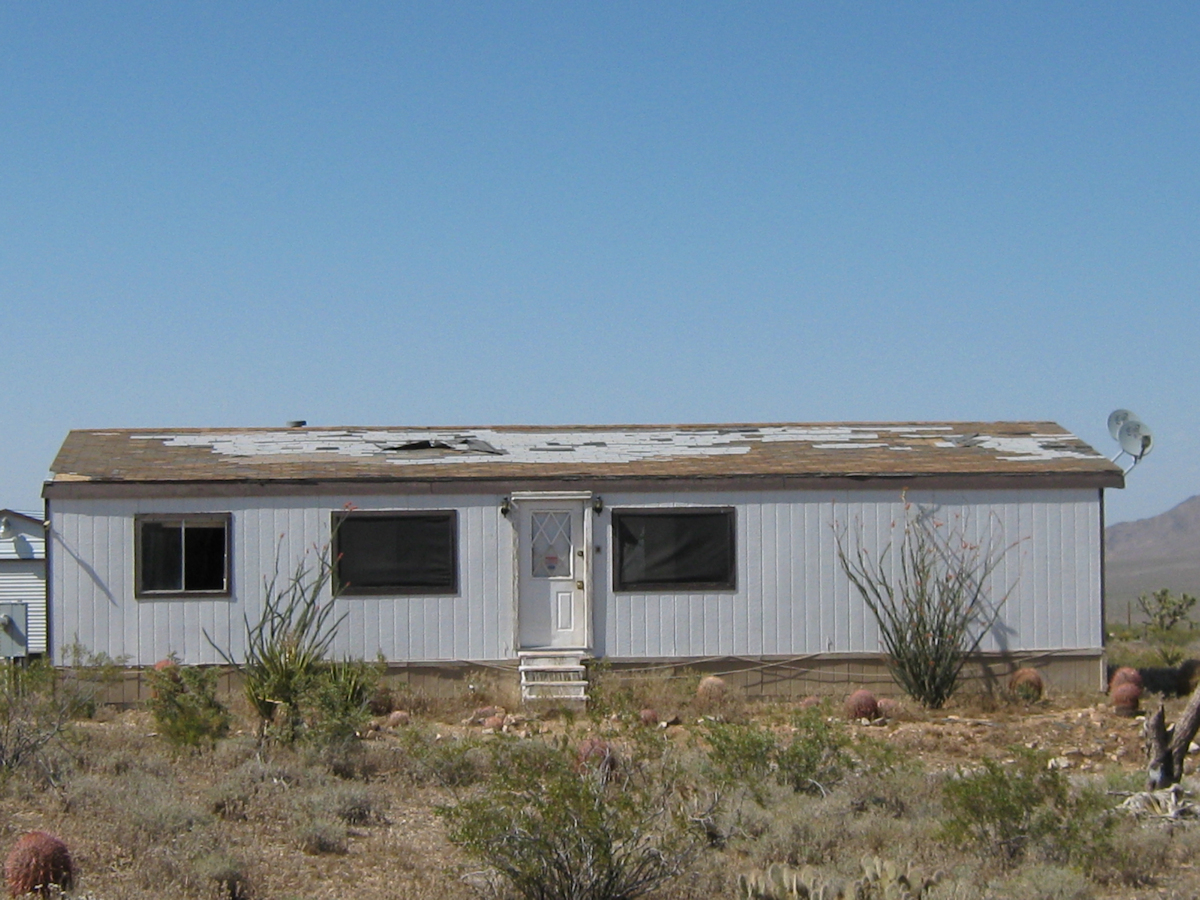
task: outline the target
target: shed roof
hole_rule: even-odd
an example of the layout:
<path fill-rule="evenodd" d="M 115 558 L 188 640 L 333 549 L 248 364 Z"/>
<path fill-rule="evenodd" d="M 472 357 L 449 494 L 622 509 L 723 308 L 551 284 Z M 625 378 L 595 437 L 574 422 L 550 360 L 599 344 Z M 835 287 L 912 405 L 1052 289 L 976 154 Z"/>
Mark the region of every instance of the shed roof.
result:
<path fill-rule="evenodd" d="M 336 427 L 71 430 L 54 462 L 46 496 L 70 496 L 69 485 L 361 482 L 437 482 L 685 479 L 714 480 L 779 478 L 809 480 L 848 478 L 863 481 L 960 476 L 966 481 L 1014 477 L 1100 487 L 1123 487 L 1122 470 L 1074 435 L 1052 422 L 755 424 L 651 426 Z"/>
<path fill-rule="evenodd" d="M 0 527 L 0 538 L 0 559 L 6 567 L 12 561 L 40 560 L 45 558 L 45 528 L 41 518 L 3 507 L 0 511 Z"/>

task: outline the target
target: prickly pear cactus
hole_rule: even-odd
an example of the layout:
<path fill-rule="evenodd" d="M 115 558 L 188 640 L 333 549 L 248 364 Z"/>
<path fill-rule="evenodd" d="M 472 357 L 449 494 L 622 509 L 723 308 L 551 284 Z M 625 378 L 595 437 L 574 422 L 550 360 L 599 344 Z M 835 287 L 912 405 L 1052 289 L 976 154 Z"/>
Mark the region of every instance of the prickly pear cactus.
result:
<path fill-rule="evenodd" d="M 773 864 L 766 869 L 740 875 L 738 879 L 738 895 L 741 900 L 846 900 L 845 892 L 841 885 L 824 880 L 818 871 L 808 866 L 798 870 L 784 864 Z"/>
<path fill-rule="evenodd" d="M 941 872 L 925 878 L 911 862 L 903 870 L 894 862 L 876 857 L 865 857 L 861 863 L 864 875 L 853 884 L 854 900 L 921 900 L 928 895 L 928 891 L 941 880 Z"/>

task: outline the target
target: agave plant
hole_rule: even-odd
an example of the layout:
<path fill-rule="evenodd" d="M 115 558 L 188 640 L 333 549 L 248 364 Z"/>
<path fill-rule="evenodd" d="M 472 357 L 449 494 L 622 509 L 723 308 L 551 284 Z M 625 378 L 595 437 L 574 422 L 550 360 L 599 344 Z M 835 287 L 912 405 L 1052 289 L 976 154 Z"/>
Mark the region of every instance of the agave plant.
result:
<path fill-rule="evenodd" d="M 226 662 L 238 670 L 243 676 L 247 698 L 260 719 L 260 739 L 272 725 L 278 737 L 288 742 L 295 739 L 301 720 L 300 699 L 318 672 L 346 614 L 333 620 L 337 590 L 329 549 L 328 545 L 317 552 L 315 566 L 306 558 L 298 562 L 291 575 L 281 580 L 278 551 L 274 574 L 265 579 L 262 612 L 254 623 L 244 614 L 247 641 L 244 661 L 238 662 L 205 632 L 205 637 Z M 322 595 L 327 585 L 333 585 L 329 601 L 322 603 Z"/>

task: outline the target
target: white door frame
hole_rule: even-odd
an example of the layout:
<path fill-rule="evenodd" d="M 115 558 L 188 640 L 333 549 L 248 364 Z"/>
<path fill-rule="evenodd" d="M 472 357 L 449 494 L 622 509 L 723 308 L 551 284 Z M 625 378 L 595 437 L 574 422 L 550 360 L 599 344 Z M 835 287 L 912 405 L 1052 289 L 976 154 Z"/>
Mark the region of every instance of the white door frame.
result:
<path fill-rule="evenodd" d="M 513 525 L 513 558 L 514 598 L 513 619 L 514 627 L 513 646 L 519 650 L 545 648 L 525 648 L 521 641 L 521 595 L 523 564 L 521 556 L 521 525 L 524 520 L 520 508 L 522 504 L 552 501 L 574 501 L 579 503 L 582 509 L 583 533 L 580 538 L 577 549 L 583 551 L 576 574 L 583 585 L 584 646 L 575 649 L 590 650 L 593 645 L 593 535 L 591 504 L 594 494 L 590 491 L 513 491 L 507 498 L 515 509 L 510 517 Z"/>

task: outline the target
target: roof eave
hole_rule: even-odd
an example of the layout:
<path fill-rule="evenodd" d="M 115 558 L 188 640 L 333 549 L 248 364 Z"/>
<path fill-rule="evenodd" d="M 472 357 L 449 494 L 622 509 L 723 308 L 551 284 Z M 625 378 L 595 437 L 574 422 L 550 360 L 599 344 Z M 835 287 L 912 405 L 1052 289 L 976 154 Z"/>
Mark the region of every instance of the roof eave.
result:
<path fill-rule="evenodd" d="M 1101 489 L 1125 487 L 1124 475 L 1118 470 L 1038 472 L 844 473 L 689 474 L 685 476 L 581 473 L 498 476 L 348 477 L 344 478 L 264 479 L 251 478 L 134 480 L 98 479 L 55 480 L 44 483 L 42 496 L 47 499 L 92 499 L 130 497 L 243 496 L 362 493 L 364 488 L 390 494 L 421 493 L 503 493 L 524 488 L 565 484 L 589 484 L 604 490 L 631 490 L 673 487 L 688 490 L 710 490 L 929 489 Z"/>

